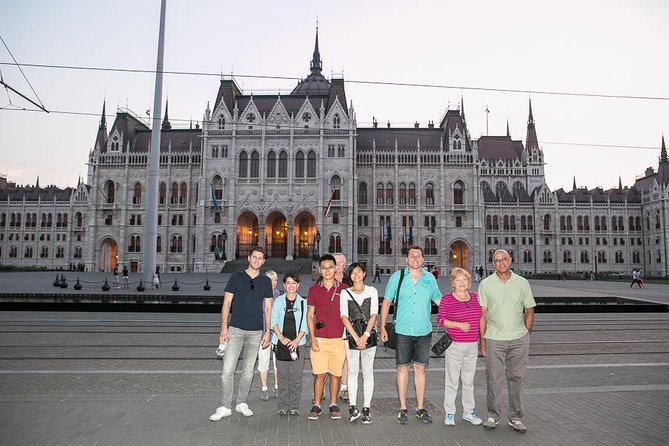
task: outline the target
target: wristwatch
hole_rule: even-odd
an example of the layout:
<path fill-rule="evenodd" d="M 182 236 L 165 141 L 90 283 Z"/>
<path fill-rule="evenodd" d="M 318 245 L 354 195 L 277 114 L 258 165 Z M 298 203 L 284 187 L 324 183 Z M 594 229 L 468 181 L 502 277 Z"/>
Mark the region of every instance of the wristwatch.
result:
<path fill-rule="evenodd" d="M 366 336 L 369 337 L 371 336 L 370 332 L 366 331 L 362 333 Z"/>

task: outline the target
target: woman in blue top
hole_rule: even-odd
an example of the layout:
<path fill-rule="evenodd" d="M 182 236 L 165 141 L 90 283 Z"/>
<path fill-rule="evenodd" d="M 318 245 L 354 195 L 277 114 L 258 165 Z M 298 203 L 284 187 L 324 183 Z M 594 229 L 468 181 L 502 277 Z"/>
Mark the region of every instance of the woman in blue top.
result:
<path fill-rule="evenodd" d="M 305 346 L 308 329 L 306 321 L 306 300 L 296 293 L 299 286 L 299 276 L 295 273 L 287 273 L 283 278 L 285 293 L 279 296 L 274 300 L 271 317 L 272 337 L 271 341 L 275 350 L 278 382 L 278 415 L 299 415 L 299 406 L 302 389 L 302 376 L 304 365 L 304 352 L 299 352 L 299 346 Z"/>

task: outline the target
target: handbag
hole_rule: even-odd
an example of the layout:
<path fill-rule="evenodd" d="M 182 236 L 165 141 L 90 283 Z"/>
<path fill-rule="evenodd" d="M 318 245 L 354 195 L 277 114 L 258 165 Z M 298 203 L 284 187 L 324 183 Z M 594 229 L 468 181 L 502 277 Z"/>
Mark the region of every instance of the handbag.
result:
<path fill-rule="evenodd" d="M 431 351 L 437 356 L 441 356 L 448 348 L 452 344 L 452 340 L 448 334 L 444 332 L 444 335 L 431 347 Z"/>
<path fill-rule="evenodd" d="M 398 307 L 399 309 L 398 303 L 400 292 L 401 285 L 404 278 L 405 271 L 403 268 L 401 271 L 396 293 L 395 306 L 395 312 L 393 316 L 393 320 L 391 322 L 387 322 L 384 326 L 387 334 L 387 340 L 384 344 L 385 348 L 396 349 L 397 345 L 397 338 L 395 330 L 395 318 Z"/>
<path fill-rule="evenodd" d="M 367 328 L 368 321 L 364 318 L 364 314 L 359 304 L 355 300 L 349 290 L 345 290 L 349 295 L 363 317 L 362 319 L 357 319 L 351 322 L 352 327 L 358 336 L 359 337 L 363 336 Z M 378 336 L 376 330 L 372 329 L 365 345 L 366 348 L 377 346 L 378 342 Z M 350 349 L 357 350 L 357 344 L 355 340 L 351 334 L 347 333 L 348 344 Z"/>

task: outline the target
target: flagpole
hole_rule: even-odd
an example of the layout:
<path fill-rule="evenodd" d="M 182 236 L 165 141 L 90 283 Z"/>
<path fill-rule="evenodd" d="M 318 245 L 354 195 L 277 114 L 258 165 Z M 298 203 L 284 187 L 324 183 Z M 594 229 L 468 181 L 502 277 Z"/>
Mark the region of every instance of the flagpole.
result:
<path fill-rule="evenodd" d="M 149 162 L 147 169 L 147 177 L 146 190 L 147 194 L 146 209 L 146 229 L 143 246 L 144 251 L 142 276 L 145 283 L 151 284 L 153 276 L 156 271 L 156 249 L 158 202 L 158 181 L 160 164 L 161 114 L 163 75 L 164 45 L 166 6 L 166 0 L 162 0 L 161 5 L 159 33 L 154 98 L 153 115 L 151 122 L 152 128 Z"/>

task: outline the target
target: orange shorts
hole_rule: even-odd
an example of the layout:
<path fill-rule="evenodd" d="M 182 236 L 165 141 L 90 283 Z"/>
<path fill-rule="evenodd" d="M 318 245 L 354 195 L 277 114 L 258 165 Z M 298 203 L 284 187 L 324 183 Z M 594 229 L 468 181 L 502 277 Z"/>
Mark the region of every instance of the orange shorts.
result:
<path fill-rule="evenodd" d="M 316 338 L 320 347 L 319 351 L 310 350 L 312 370 L 312 374 L 319 375 L 327 373 L 340 378 L 346 356 L 345 344 L 343 339 L 339 338 Z"/>

